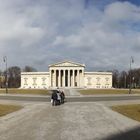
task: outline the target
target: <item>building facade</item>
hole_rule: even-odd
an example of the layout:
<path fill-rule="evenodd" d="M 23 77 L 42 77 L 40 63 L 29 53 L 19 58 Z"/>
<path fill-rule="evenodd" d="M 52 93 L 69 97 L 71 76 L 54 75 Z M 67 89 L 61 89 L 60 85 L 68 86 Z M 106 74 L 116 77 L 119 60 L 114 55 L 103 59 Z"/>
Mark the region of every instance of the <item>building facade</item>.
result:
<path fill-rule="evenodd" d="M 69 61 L 63 61 L 65 62 L 54 63 L 56 64 L 49 65 L 49 72 L 22 72 L 21 75 L 21 88 L 31 88 L 36 89 L 55 88 L 59 87 L 60 88 L 67 88 L 65 87 L 72 88 L 112 88 L 112 73 L 110 72 L 85 72 L 85 65 Z"/>

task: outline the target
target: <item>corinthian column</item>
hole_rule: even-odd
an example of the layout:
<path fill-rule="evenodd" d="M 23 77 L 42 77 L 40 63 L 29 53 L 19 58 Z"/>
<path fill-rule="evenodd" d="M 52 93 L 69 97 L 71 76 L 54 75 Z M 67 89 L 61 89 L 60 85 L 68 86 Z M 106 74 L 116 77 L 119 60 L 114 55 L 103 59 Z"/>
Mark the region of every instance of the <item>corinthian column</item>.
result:
<path fill-rule="evenodd" d="M 81 86 L 84 87 L 84 70 L 82 70 L 81 79 Z"/>
<path fill-rule="evenodd" d="M 70 87 L 70 70 L 68 70 L 68 87 Z"/>
<path fill-rule="evenodd" d="M 50 84 L 49 86 L 51 87 L 52 85 L 52 70 L 50 70 L 50 82 L 49 80 Z"/>
<path fill-rule="evenodd" d="M 77 70 L 77 85 L 79 88 L 80 84 L 80 79 L 79 70 Z"/>
<path fill-rule="evenodd" d="M 56 87 L 56 70 L 54 70 L 54 87 Z"/>
<path fill-rule="evenodd" d="M 72 86 L 75 87 L 75 70 L 73 70 L 72 73 Z"/>
<path fill-rule="evenodd" d="M 63 87 L 65 87 L 65 70 L 63 70 Z"/>
<path fill-rule="evenodd" d="M 60 88 L 61 84 L 61 70 L 59 70 L 59 72 L 58 77 L 59 75 L 58 81 L 58 85 Z"/>

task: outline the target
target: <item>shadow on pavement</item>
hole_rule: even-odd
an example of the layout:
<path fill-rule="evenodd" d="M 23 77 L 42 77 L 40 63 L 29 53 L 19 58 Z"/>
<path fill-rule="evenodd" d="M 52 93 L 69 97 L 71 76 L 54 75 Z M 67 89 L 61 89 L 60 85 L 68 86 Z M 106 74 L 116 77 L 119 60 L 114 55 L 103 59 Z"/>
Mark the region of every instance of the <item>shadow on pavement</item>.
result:
<path fill-rule="evenodd" d="M 112 135 L 107 137 L 108 138 L 101 139 L 104 140 L 140 140 L 140 127 L 136 127 L 138 128 L 131 129 L 125 132 L 124 132 L 117 134 Z"/>

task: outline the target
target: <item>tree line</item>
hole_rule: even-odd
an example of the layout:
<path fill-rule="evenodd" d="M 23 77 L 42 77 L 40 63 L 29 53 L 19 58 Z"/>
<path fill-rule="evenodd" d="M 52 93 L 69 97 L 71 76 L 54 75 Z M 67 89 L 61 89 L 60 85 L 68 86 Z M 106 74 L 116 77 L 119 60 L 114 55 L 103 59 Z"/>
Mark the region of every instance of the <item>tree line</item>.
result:
<path fill-rule="evenodd" d="M 112 72 L 113 76 L 112 83 L 114 88 L 128 88 L 130 87 L 130 83 L 131 83 L 131 87 L 134 88 L 140 88 L 140 68 L 136 69 L 134 69 L 127 71 L 123 71 L 113 70 Z M 34 72 L 38 71 L 34 68 L 30 66 L 25 66 L 22 70 L 20 67 L 16 66 L 12 66 L 7 69 L 8 86 L 8 88 L 18 88 L 20 87 L 21 79 L 21 71 L 24 72 Z M 0 86 L 1 88 L 5 88 L 6 82 L 5 78 L 6 76 L 6 71 L 0 71 Z"/>
<path fill-rule="evenodd" d="M 113 70 L 113 87 L 116 88 L 129 88 L 131 84 L 132 89 L 133 88 L 140 88 L 140 68 L 136 68 L 138 69 L 134 69 L 127 71 L 123 71 L 119 72 L 118 70 Z"/>
<path fill-rule="evenodd" d="M 21 79 L 21 72 L 34 72 L 38 71 L 34 68 L 30 66 L 25 66 L 22 70 L 20 67 L 16 66 L 11 66 L 13 67 L 9 67 L 6 72 L 6 70 L 4 71 L 0 71 L 0 86 L 1 88 L 5 88 L 6 84 L 6 77 L 7 75 L 8 88 L 18 88 L 20 87 Z"/>

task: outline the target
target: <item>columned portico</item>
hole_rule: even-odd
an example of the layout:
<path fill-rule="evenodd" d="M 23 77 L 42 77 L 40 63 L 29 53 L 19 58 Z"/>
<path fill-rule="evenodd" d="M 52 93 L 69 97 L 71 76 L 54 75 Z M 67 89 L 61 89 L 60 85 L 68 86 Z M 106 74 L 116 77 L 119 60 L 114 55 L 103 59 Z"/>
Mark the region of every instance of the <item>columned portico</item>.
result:
<path fill-rule="evenodd" d="M 61 63 L 57 63 L 49 66 L 50 76 L 50 87 L 55 87 L 53 88 L 58 87 L 84 87 L 82 86 L 85 85 L 80 83 L 84 83 L 84 77 L 83 73 L 84 71 L 85 65 L 77 63 L 69 62 L 68 61 Z"/>
<path fill-rule="evenodd" d="M 51 69 L 50 73 L 51 87 L 81 87 L 81 79 L 82 79 L 84 78 L 80 76 L 84 76 L 82 75 L 82 71 L 81 69 L 75 70 L 77 69 L 68 69 L 70 70 L 66 69 L 62 70 L 64 69 Z"/>

